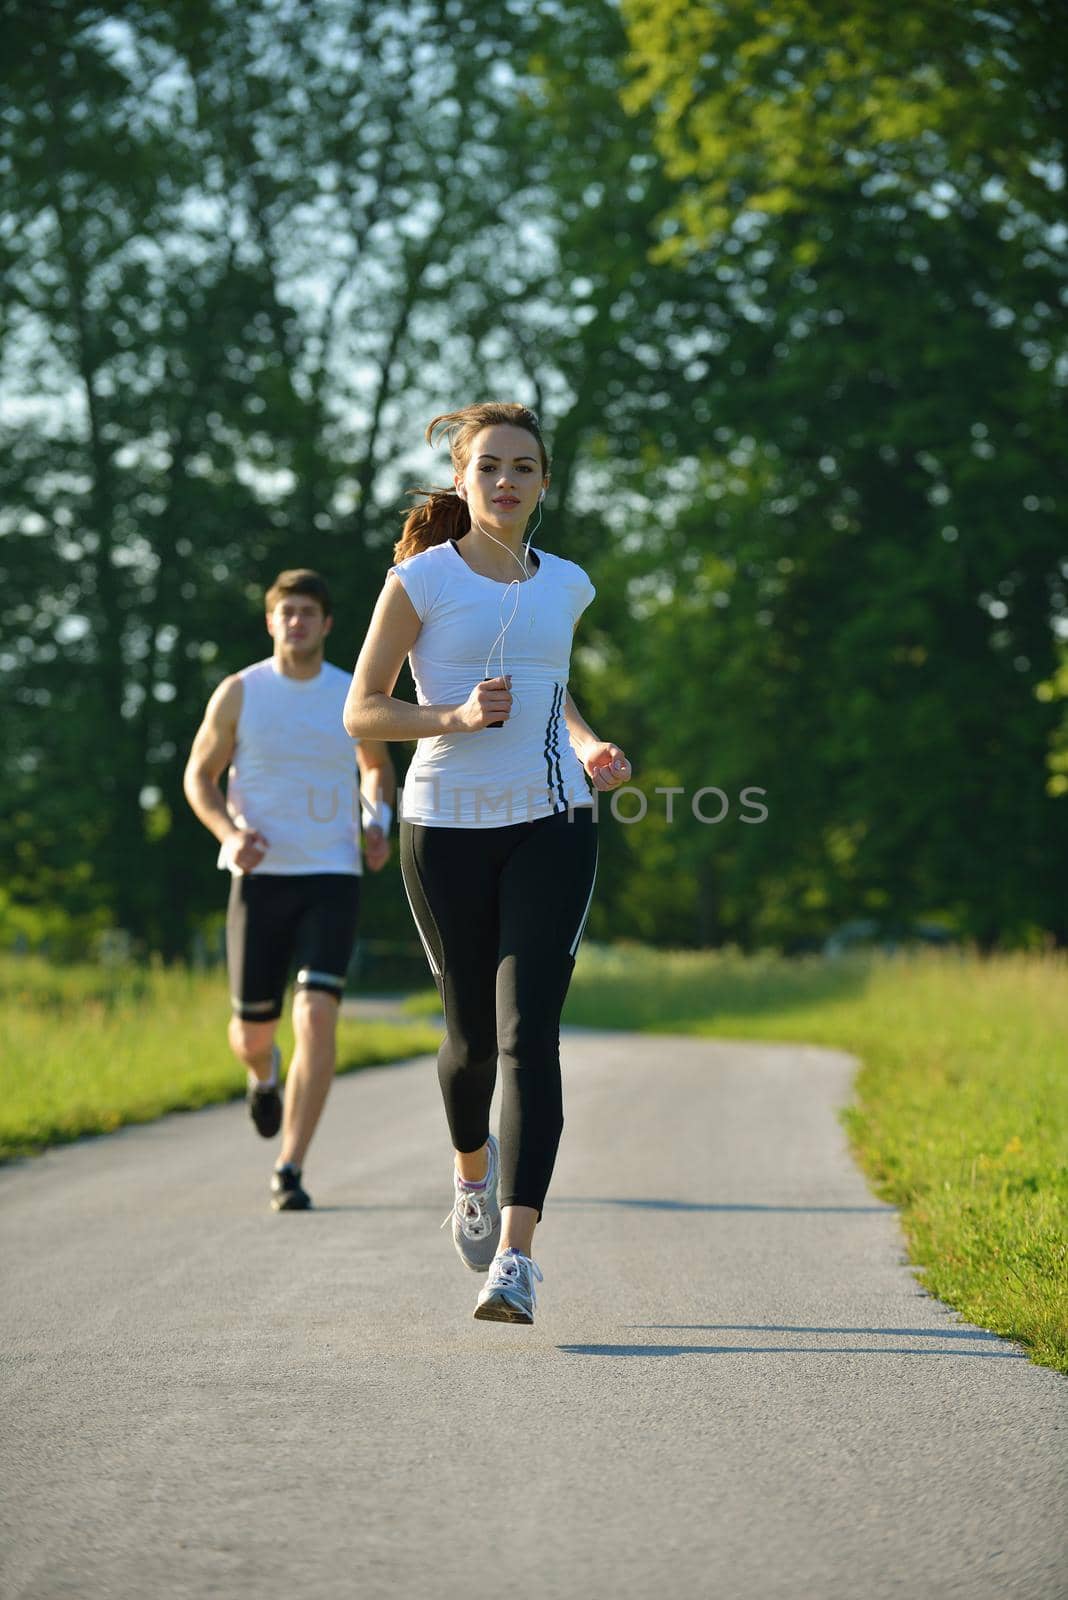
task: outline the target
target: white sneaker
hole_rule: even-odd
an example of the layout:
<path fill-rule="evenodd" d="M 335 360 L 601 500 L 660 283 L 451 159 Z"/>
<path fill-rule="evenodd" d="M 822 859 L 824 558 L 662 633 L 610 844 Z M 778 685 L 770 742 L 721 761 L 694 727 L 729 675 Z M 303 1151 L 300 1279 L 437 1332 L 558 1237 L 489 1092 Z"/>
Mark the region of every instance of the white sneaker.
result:
<path fill-rule="evenodd" d="M 543 1275 L 535 1262 L 513 1247 L 493 1257 L 487 1282 L 479 1295 L 474 1314 L 476 1319 L 533 1325 L 536 1301 L 534 1281 L 543 1282 Z"/>
<path fill-rule="evenodd" d="M 499 1151 L 497 1139 L 491 1134 L 488 1140 L 488 1167 L 484 1186 L 474 1189 L 464 1185 L 454 1167 L 454 1205 L 442 1223 L 442 1228 L 451 1220 L 454 1246 L 464 1263 L 472 1270 L 478 1272 L 487 1271 L 496 1254 L 500 1240 L 501 1216 L 498 1200 Z"/>

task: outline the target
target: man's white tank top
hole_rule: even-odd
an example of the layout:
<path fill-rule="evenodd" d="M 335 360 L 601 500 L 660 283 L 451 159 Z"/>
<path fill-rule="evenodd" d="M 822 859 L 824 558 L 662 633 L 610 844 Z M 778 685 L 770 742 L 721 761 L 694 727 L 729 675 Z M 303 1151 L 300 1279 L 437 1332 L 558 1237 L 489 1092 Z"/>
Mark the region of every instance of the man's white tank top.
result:
<path fill-rule="evenodd" d="M 359 793 L 356 745 L 344 729 L 342 717 L 350 676 L 326 662 L 316 677 L 304 680 L 284 676 L 270 657 L 239 672 L 243 698 L 227 785 L 227 807 L 235 822 L 260 831 L 269 843 L 263 860 L 252 871 L 259 874 L 296 875 L 316 873 L 361 874 L 362 866 L 359 839 Z M 229 866 L 220 852 L 219 866 Z"/>
<path fill-rule="evenodd" d="M 402 791 L 402 816 L 412 823 L 463 828 L 494 827 L 529 821 L 593 802 L 590 787 L 569 739 L 564 714 L 574 627 L 596 592 L 586 573 L 572 561 L 535 549 L 540 564 L 532 579 L 510 587 L 474 573 L 452 541 L 430 547 L 392 567 L 423 623 L 409 658 L 419 704 L 461 704 L 480 679 L 500 675 L 503 624 L 503 671 L 512 675 L 513 708 L 503 727 L 419 739 Z"/>

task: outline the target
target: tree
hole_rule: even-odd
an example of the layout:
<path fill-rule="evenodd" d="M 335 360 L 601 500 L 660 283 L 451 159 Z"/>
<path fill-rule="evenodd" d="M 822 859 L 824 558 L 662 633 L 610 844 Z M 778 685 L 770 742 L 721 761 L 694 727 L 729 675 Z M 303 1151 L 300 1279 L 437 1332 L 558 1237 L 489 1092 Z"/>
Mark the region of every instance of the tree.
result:
<path fill-rule="evenodd" d="M 729 287 L 732 311 L 705 385 L 726 452 L 762 465 L 761 506 L 725 530 L 713 555 L 747 580 L 719 586 L 732 608 L 746 592 L 767 647 L 746 678 L 746 713 L 777 729 L 776 749 L 762 758 L 785 805 L 780 868 L 758 862 L 736 883 L 763 896 L 775 883 L 837 917 L 850 905 L 904 917 L 938 909 L 985 943 L 1047 927 L 1061 936 L 1068 851 L 1063 808 L 1045 791 L 1043 765 L 1054 713 L 1034 692 L 1054 668 L 1055 630 L 1066 604 L 1056 512 L 1064 494 L 1065 424 L 1054 309 L 1065 293 L 1064 259 L 1055 244 L 1063 224 L 1064 29 L 1052 6 L 1021 4 L 983 13 L 964 3 L 891 14 L 863 2 L 819 7 L 800 0 L 765 12 L 730 0 L 693 7 L 670 0 L 628 0 L 633 76 L 626 103 L 655 114 L 664 167 L 676 185 L 654 256 Z M 724 659 L 711 643 L 704 656 L 713 671 Z"/>
<path fill-rule="evenodd" d="M 111 918 L 153 948 L 182 953 L 191 924 L 217 894 L 210 850 L 180 797 L 180 775 L 195 721 L 215 680 L 266 649 L 257 613 L 265 586 L 282 565 L 313 564 L 326 571 L 337 594 L 341 659 L 352 660 L 393 540 L 401 460 L 420 436 L 412 417 L 457 401 L 452 371 L 498 295 L 494 272 L 478 273 L 493 250 L 498 278 L 523 254 L 517 239 L 501 249 L 502 215 L 516 186 L 497 152 L 514 131 L 515 78 L 494 65 L 523 27 L 480 0 L 437 0 L 404 10 L 344 3 L 243 6 L 232 0 L 192 0 L 161 9 L 129 1 L 103 12 L 96 5 L 48 6 L 28 17 L 7 70 L 3 207 L 9 227 L 2 309 L 9 325 L 7 384 L 15 396 L 1 468 L 10 521 L 2 555 L 9 651 L 0 666 L 19 714 L 7 726 L 13 783 L 0 816 L 0 839 L 21 866 L 17 893 L 31 899 L 64 889 L 74 910 Z"/>
<path fill-rule="evenodd" d="M 338 596 L 333 659 L 352 661 L 393 546 L 405 486 L 429 478 L 419 440 L 427 417 L 475 397 L 514 396 L 537 404 L 555 449 L 541 542 L 584 563 L 600 592 L 577 637 L 574 689 L 596 727 L 627 745 L 651 804 L 641 827 L 606 822 L 592 932 L 680 943 L 810 941 L 859 909 L 902 919 L 933 910 L 985 941 L 1065 934 L 1056 625 L 1067 607 L 1056 520 L 1064 472 L 1063 357 L 1052 314 L 1065 293 L 1058 169 L 1063 82 L 1054 11 L 1036 4 L 980 13 L 959 2 L 885 18 L 872 4 L 683 5 L 673 0 L 570 0 L 534 8 L 439 0 L 394 9 L 346 0 L 180 0 L 164 8 L 123 0 L 106 8 L 80 2 L 20 10 L 0 129 L 0 314 L 4 318 L 0 679 L 12 708 L 0 724 L 7 778 L 0 814 L 8 892 L 32 910 L 64 901 L 87 928 L 115 922 L 172 956 L 220 899 L 211 848 L 180 798 L 180 772 L 203 701 L 221 676 L 264 652 L 261 593 L 280 566 L 319 566 Z M 394 878 L 367 884 L 374 931 L 408 937 L 407 912 Z M 730 814 L 714 826 L 692 816 L 690 798 L 712 786 L 727 794 Z M 767 822 L 742 821 L 744 788 L 766 790 Z M 684 787 L 670 826 L 655 788 Z"/>

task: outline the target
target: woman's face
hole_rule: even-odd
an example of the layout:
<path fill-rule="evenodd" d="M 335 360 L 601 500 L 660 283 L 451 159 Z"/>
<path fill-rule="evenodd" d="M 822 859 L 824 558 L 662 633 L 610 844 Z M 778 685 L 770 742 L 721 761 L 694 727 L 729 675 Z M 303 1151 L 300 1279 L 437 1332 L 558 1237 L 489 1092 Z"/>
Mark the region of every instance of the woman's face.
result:
<path fill-rule="evenodd" d="M 526 430 L 513 425 L 499 424 L 484 428 L 475 438 L 464 473 L 455 475 L 456 488 L 467 501 L 474 521 L 495 533 L 524 528 L 538 501 L 539 494 L 549 481 L 542 473 L 541 457 L 537 439 Z"/>

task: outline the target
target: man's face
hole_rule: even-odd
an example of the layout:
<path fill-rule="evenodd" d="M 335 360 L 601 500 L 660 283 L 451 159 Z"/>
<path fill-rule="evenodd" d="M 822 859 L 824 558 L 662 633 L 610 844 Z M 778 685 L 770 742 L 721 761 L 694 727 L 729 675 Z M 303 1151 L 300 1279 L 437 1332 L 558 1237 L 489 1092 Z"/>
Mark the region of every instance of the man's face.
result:
<path fill-rule="evenodd" d="M 319 602 L 309 596 L 293 595 L 282 598 L 266 616 L 267 629 L 272 638 L 291 655 L 298 657 L 311 657 L 321 652 L 325 638 L 331 628 L 333 619 L 325 616 Z"/>

